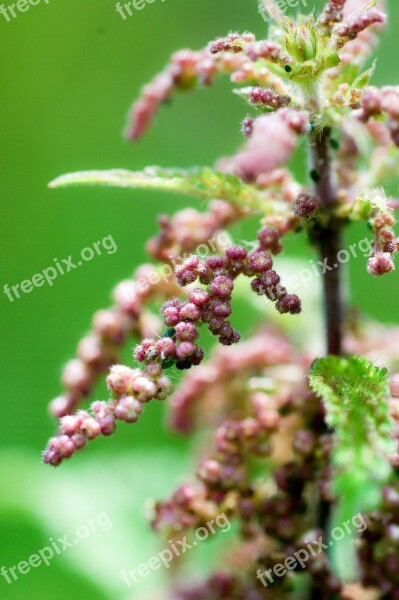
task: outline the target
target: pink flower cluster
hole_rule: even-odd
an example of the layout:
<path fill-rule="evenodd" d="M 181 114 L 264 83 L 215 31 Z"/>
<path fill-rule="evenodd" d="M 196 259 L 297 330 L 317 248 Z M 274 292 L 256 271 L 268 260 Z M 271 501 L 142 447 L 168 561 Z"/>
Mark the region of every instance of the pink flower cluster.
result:
<path fill-rule="evenodd" d="M 250 128 L 245 127 L 249 139 L 245 146 L 235 156 L 222 159 L 218 165 L 220 170 L 234 173 L 245 181 L 251 182 L 286 163 L 295 149 L 298 135 L 303 135 L 307 133 L 309 127 L 308 114 L 304 111 L 296 111 L 292 109 L 281 109 L 277 112 L 263 115 L 251 122 Z"/>
<path fill-rule="evenodd" d="M 81 401 L 91 393 L 98 377 L 117 361 L 118 352 L 125 343 L 127 339 L 133 335 L 144 337 L 158 329 L 158 324 L 151 313 L 146 310 L 146 305 L 155 298 L 177 293 L 179 289 L 174 280 L 166 282 L 158 278 L 156 284 L 152 283 L 155 272 L 155 267 L 148 265 L 143 265 L 135 274 L 134 278 L 120 282 L 112 293 L 115 304 L 113 308 L 99 311 L 94 315 L 92 323 L 92 331 L 78 343 L 77 358 L 71 360 L 65 365 L 62 376 L 62 383 L 66 392 L 52 401 L 50 405 L 50 412 L 58 417 L 73 413 Z"/>
<path fill-rule="evenodd" d="M 222 512 L 239 521 L 244 542 L 253 541 L 259 537 L 275 540 L 280 549 L 299 544 L 303 532 L 307 531 L 308 523 L 296 510 L 305 502 L 307 483 L 312 482 L 322 490 L 323 497 L 331 501 L 327 481 L 331 475 L 325 467 L 331 447 L 331 433 L 319 438 L 314 434 L 314 425 L 320 418 L 320 407 L 317 399 L 307 391 L 303 374 L 298 370 L 298 381 L 292 383 L 293 392 L 270 394 L 241 389 L 241 397 L 248 401 L 235 408 L 236 413 L 241 415 L 241 419 L 229 419 L 218 426 L 214 436 L 214 449 L 210 454 L 207 443 L 204 457 L 200 462 L 196 473 L 197 483 L 181 485 L 169 499 L 156 505 L 153 527 L 168 536 L 202 525 Z M 263 461 L 265 457 L 276 464 L 274 493 L 263 486 L 263 478 L 254 476 L 253 468 L 259 459 Z M 259 560 L 269 560 L 271 555 L 261 546 L 253 548 Z M 208 381 L 208 386 L 218 391 L 219 381 Z M 327 570 L 318 577 L 325 579 L 328 575 Z M 278 435 L 279 445 L 277 450 L 274 441 Z M 314 459 L 316 447 L 319 463 Z M 235 382 L 239 387 L 239 373 Z M 257 372 L 255 362 L 251 367 Z"/>
<path fill-rule="evenodd" d="M 296 295 L 287 293 L 286 289 L 279 285 L 280 277 L 272 268 L 273 261 L 270 253 L 276 254 L 282 250 L 279 231 L 271 228 L 264 228 L 258 233 L 259 247 L 250 253 L 243 247 L 237 246 L 229 247 L 224 256 L 214 255 L 202 260 L 193 254 L 174 270 L 178 283 L 183 287 L 192 284 L 197 280 L 207 288 L 192 289 L 189 293 L 188 302 L 175 298 L 167 301 L 162 308 L 162 315 L 168 331 L 161 339 L 146 338 L 136 348 L 134 354 L 136 361 L 147 364 L 159 362 L 166 366 L 174 365 L 181 370 L 200 364 L 204 357 L 204 352 L 196 343 L 198 336 L 198 326 L 202 323 L 206 323 L 210 332 L 218 336 L 220 344 L 228 346 L 239 341 L 240 335 L 232 326 L 228 319 L 231 314 L 231 297 L 236 277 L 241 274 L 253 278 L 252 287 L 259 294 L 263 294 L 276 303 L 278 312 L 296 314 L 301 311 L 301 302 Z"/>
<path fill-rule="evenodd" d="M 201 461 L 196 474 L 200 484 L 193 486 L 187 484 L 179 487 L 168 501 L 156 504 L 156 515 L 153 521 L 153 527 L 169 534 L 190 527 L 197 527 L 207 522 L 209 518 L 218 514 L 224 509 L 224 503 L 229 493 L 234 491 L 236 498 L 234 513 L 244 520 L 248 520 L 254 515 L 256 508 L 248 493 L 249 479 L 249 457 L 262 458 L 270 455 L 272 448 L 270 441 L 271 434 L 276 431 L 280 423 L 280 415 L 275 409 L 260 406 L 256 418 L 248 417 L 240 421 L 227 421 L 216 430 L 215 437 L 215 450 L 212 456 Z"/>
<path fill-rule="evenodd" d="M 253 104 L 268 107 L 275 110 L 288 106 L 292 99 L 288 96 L 275 93 L 272 89 L 257 86 L 252 88 L 249 93 L 249 101 Z"/>
<path fill-rule="evenodd" d="M 335 33 L 335 43 L 339 50 L 343 46 L 340 56 L 342 64 L 357 63 L 364 63 L 369 56 L 373 47 L 376 43 L 377 37 L 375 34 L 377 29 L 381 27 L 385 22 L 385 15 L 376 9 L 383 8 L 384 4 L 383 0 L 379 0 L 377 7 L 368 12 L 366 9 L 368 3 L 364 0 L 330 0 L 327 4 L 319 18 L 318 23 L 327 30 L 329 35 L 333 32 Z"/>
<path fill-rule="evenodd" d="M 225 37 L 219 38 L 209 44 L 209 50 L 211 54 L 217 54 L 223 52 L 229 51 L 234 53 L 238 53 L 242 51 L 242 43 L 251 43 L 255 41 L 255 36 L 251 33 L 247 32 L 241 35 L 236 32 L 232 33 Z"/>
<path fill-rule="evenodd" d="M 116 365 L 112 367 L 107 378 L 107 384 L 114 397 L 109 402 L 97 401 L 93 402 L 91 406 L 91 414 L 86 411 L 79 411 L 74 415 L 66 415 L 60 419 L 60 428 L 57 435 L 50 439 L 47 449 L 43 452 L 43 462 L 57 467 L 63 460 L 72 456 L 76 451 L 85 447 L 87 443 L 101 435 L 108 436 L 115 432 L 117 419 L 131 424 L 137 421 L 143 410 L 142 405 L 153 399 L 164 400 L 172 391 L 172 385 L 169 379 L 163 374 L 161 364 L 152 362 L 144 370 L 132 369 L 122 365 Z"/>
<path fill-rule="evenodd" d="M 137 362 L 150 363 L 157 360 L 175 365 L 180 370 L 186 369 L 201 362 L 204 356 L 204 352 L 195 342 L 198 337 L 197 324 L 201 317 L 201 310 L 203 303 L 208 301 L 208 294 L 202 290 L 195 290 L 190 294 L 188 303 L 176 298 L 168 301 L 162 306 L 162 314 L 166 325 L 171 328 L 170 333 L 158 340 L 145 339 L 135 348 L 134 355 Z"/>
<path fill-rule="evenodd" d="M 188 253 L 196 252 L 199 246 L 205 246 L 214 252 L 215 248 L 210 245 L 217 242 L 217 234 L 236 221 L 244 216 L 245 210 L 234 206 L 230 203 L 220 200 L 214 200 L 209 203 L 208 211 L 200 212 L 193 208 L 187 208 L 177 212 L 172 218 L 162 214 L 158 220 L 160 227 L 159 234 L 147 242 L 147 249 L 154 258 L 161 262 L 174 264 Z"/>
<path fill-rule="evenodd" d="M 257 42 L 254 35 L 250 33 L 245 33 L 241 35 L 237 33 L 233 33 L 223 38 L 219 38 L 213 42 L 210 43 L 209 47 L 211 54 L 218 54 L 228 52 L 235 54 L 242 53 L 253 62 L 263 59 L 283 66 L 290 62 L 290 57 L 284 53 L 281 46 L 276 42 L 268 40 Z"/>
<path fill-rule="evenodd" d="M 227 319 L 231 313 L 230 301 L 235 279 L 238 275 L 242 274 L 248 277 L 255 277 L 252 282 L 252 287 L 258 294 L 265 295 L 270 299 L 276 302 L 276 309 L 282 313 L 298 314 L 301 310 L 301 304 L 299 299 L 296 295 L 287 293 L 286 289 L 278 285 L 280 281 L 279 275 L 272 269 L 273 261 L 270 253 L 277 254 L 282 250 L 278 229 L 264 228 L 258 234 L 259 246 L 253 251 L 249 253 L 244 247 L 236 246 L 228 248 L 224 256 L 213 256 L 201 261 L 198 257 L 192 256 L 181 266 L 176 269 L 176 276 L 179 284 L 185 286 L 194 282 L 198 279 L 201 283 L 208 286 L 208 298 L 201 307 L 202 311 L 198 318 L 207 323 L 210 331 L 219 336 L 219 341 L 224 345 L 229 345 L 239 340 L 239 335 L 231 326 Z"/>
<path fill-rule="evenodd" d="M 262 373 L 265 369 L 279 364 L 283 365 L 291 361 L 293 355 L 291 346 L 285 338 L 272 329 L 267 328 L 259 330 L 247 341 L 242 341 L 231 347 L 219 347 L 214 351 L 214 355 L 205 363 L 188 373 L 175 392 L 170 401 L 171 413 L 171 424 L 173 428 L 182 433 L 187 433 L 201 427 L 214 427 L 241 410 L 245 399 L 242 392 L 250 375 L 257 372 Z"/>
<path fill-rule="evenodd" d="M 234 33 L 224 38 L 220 38 L 209 44 L 208 48 L 196 52 L 188 49 L 182 50 L 174 54 L 168 66 L 147 85 L 143 88 L 140 99 L 133 105 L 126 134 L 129 139 L 137 139 L 143 135 L 153 120 L 161 105 L 171 98 L 176 91 L 187 91 L 198 85 L 210 85 L 219 74 L 230 74 L 233 82 L 240 84 L 251 84 L 255 81 L 262 85 L 273 85 L 280 94 L 285 94 L 286 87 L 279 78 L 271 74 L 266 68 L 261 70 L 254 64 L 260 59 L 278 64 L 283 67 L 293 61 L 277 43 L 267 41 L 256 43 L 254 34 L 248 33 L 240 34 Z"/>
<path fill-rule="evenodd" d="M 302 193 L 296 198 L 294 205 L 294 210 L 295 214 L 302 218 L 309 218 L 314 214 L 320 203 L 318 198 L 314 195 Z"/>
<path fill-rule="evenodd" d="M 370 8 L 369 10 L 351 14 L 340 24 L 335 27 L 334 32 L 339 38 L 337 42 L 339 47 L 348 41 L 353 40 L 362 32 L 371 26 L 377 24 L 383 24 L 386 18 L 385 14 L 375 8 Z"/>
<path fill-rule="evenodd" d="M 186 49 L 178 52 L 173 55 L 170 63 L 163 72 L 158 75 L 147 85 L 143 88 L 141 97 L 132 107 L 129 126 L 126 131 L 126 136 L 130 139 L 138 139 L 145 133 L 162 104 L 166 102 L 176 91 L 187 91 L 199 84 L 210 85 L 219 73 L 230 73 L 236 70 L 242 65 L 243 61 L 239 56 L 237 60 L 217 60 L 207 48 L 198 52 Z"/>
<path fill-rule="evenodd" d="M 393 254 L 397 252 L 399 248 L 399 239 L 395 239 L 395 234 L 392 227 L 396 222 L 390 211 L 378 211 L 376 215 L 371 219 L 371 223 L 375 236 L 374 251 L 373 255 L 368 262 L 368 272 L 373 275 L 382 275 L 395 269 L 393 258 Z"/>
<path fill-rule="evenodd" d="M 378 117 L 384 113 L 388 116 L 387 128 L 390 132 L 392 140 L 397 147 L 399 147 L 399 86 L 387 86 L 380 89 L 372 87 L 367 88 L 363 96 L 360 109 L 355 116 L 360 120 L 366 123 L 371 117 Z"/>
<path fill-rule="evenodd" d="M 337 23 L 341 22 L 343 18 L 343 14 L 344 6 L 348 0 L 330 0 L 326 5 L 323 10 L 318 20 L 318 22 L 321 26 L 330 28 Z"/>

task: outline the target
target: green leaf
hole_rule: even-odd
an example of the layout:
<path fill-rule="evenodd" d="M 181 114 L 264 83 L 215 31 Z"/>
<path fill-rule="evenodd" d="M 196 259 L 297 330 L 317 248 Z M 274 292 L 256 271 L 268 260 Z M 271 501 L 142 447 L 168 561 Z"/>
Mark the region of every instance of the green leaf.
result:
<path fill-rule="evenodd" d="M 355 63 L 347 63 L 342 66 L 339 73 L 333 83 L 336 90 L 342 83 L 346 83 L 352 87 L 353 84 L 359 76 L 360 72 L 360 67 Z"/>
<path fill-rule="evenodd" d="M 358 514 L 373 510 L 379 506 L 381 488 L 387 481 L 391 473 L 391 468 L 386 455 L 394 451 L 393 441 L 390 436 L 393 426 L 389 413 L 389 380 L 386 368 L 378 368 L 365 358 L 357 356 L 346 358 L 332 356 L 314 361 L 309 376 L 311 390 L 324 400 L 328 425 L 335 430 L 336 437 L 332 457 L 335 473 L 333 483 L 333 491 L 338 495 L 338 503 L 331 527 L 340 526 Z M 332 562 L 338 576 L 344 581 L 355 581 L 358 575 L 354 539 L 348 535 L 338 544 L 333 545 Z"/>
<path fill-rule="evenodd" d="M 58 188 L 78 185 L 122 187 L 121 188 L 158 190 L 186 194 L 205 200 L 220 199 L 228 201 L 240 207 L 262 212 L 266 214 L 287 213 L 287 204 L 277 201 L 274 194 L 269 191 L 260 190 L 253 186 L 243 183 L 241 179 L 231 174 L 220 173 L 208 167 L 199 168 L 190 171 L 163 169 L 156 167 L 149 167 L 142 171 L 136 172 L 116 169 L 112 170 L 79 172 L 63 175 L 54 180 L 49 184 L 49 188 Z"/>
<path fill-rule="evenodd" d="M 377 61 L 375 60 L 374 59 L 373 63 L 370 68 L 365 71 L 358 76 L 353 83 L 351 87 L 356 89 L 357 88 L 362 88 L 367 85 L 368 85 L 375 71 Z"/>

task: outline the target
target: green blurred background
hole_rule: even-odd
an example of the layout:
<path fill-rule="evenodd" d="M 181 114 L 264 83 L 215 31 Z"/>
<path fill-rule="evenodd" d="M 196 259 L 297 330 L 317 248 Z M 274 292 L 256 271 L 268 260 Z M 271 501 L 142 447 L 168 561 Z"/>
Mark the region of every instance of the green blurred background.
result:
<path fill-rule="evenodd" d="M 144 508 L 146 498 L 165 497 L 190 467 L 186 442 L 163 430 L 166 408 L 161 404 L 149 405 L 138 427 L 120 427 L 118 435 L 98 442 L 57 471 L 40 465 L 40 451 L 55 427 L 47 412 L 47 402 L 59 392 L 58 380 L 62 363 L 73 355 L 78 339 L 87 331 L 93 311 L 109 304 L 109 292 L 118 280 L 128 277 L 136 265 L 145 260 L 144 243 L 156 230 L 155 217 L 159 212 L 172 213 L 186 204 L 184 198 L 155 193 L 105 189 L 47 190 L 47 183 L 59 174 L 80 169 L 121 167 L 138 169 L 146 165 L 185 166 L 214 163 L 219 155 L 232 153 L 241 141 L 239 122 L 246 113 L 245 105 L 230 92 L 227 80 L 189 97 L 180 97 L 160 113 L 155 125 L 142 141 L 130 146 L 121 136 L 126 111 L 142 85 L 161 69 L 173 50 L 183 47 L 201 48 L 207 41 L 232 30 L 250 29 L 260 36 L 265 28 L 254 0 L 157 0 L 123 22 L 112 0 L 44 0 L 9 23 L 0 15 L 2 217 L 0 221 L 0 286 L 16 284 L 51 265 L 54 257 L 62 259 L 111 234 L 119 248 L 114 255 L 103 254 L 48 286 L 37 288 L 12 303 L 0 293 L 2 398 L 0 404 L 0 567 L 16 565 L 47 544 L 48 540 L 68 533 L 105 511 L 114 525 L 109 532 L 101 531 L 54 559 L 50 567 L 40 566 L 10 585 L 0 576 L 0 598 L 37 600 L 42 598 L 113 599 L 133 598 L 157 585 L 163 575 L 157 572 L 130 591 L 119 577 L 120 568 L 133 568 L 153 555 L 158 542 L 147 525 Z M 366 275 L 364 259 L 350 261 L 351 300 L 374 317 L 387 322 L 397 322 L 398 277 L 394 274 L 378 281 Z M 390 0 L 390 26 L 380 46 L 376 83 L 398 83 L 397 42 L 399 2 Z M 312 256 L 296 239 L 288 243 L 288 254 Z M 353 228 L 348 234 L 348 244 L 365 235 L 361 228 Z M 236 229 L 237 238 L 243 237 L 245 229 Z M 322 2 L 307 1 L 319 9 Z"/>

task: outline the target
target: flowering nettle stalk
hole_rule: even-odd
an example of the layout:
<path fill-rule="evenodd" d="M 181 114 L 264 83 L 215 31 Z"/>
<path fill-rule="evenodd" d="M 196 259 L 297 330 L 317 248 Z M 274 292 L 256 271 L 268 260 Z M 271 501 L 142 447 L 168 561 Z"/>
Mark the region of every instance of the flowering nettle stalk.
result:
<path fill-rule="evenodd" d="M 79 343 L 77 357 L 65 366 L 62 381 L 65 392 L 51 403 L 51 412 L 60 419 L 59 430 L 44 452 L 44 462 L 56 466 L 99 436 L 114 434 L 118 421 L 137 422 L 147 401 L 171 399 L 171 425 L 183 434 L 206 428 L 214 432 L 194 478 L 154 508 L 153 527 L 168 538 L 185 534 L 222 513 L 237 521 L 237 538 L 220 569 L 206 581 L 190 587 L 176 584 L 170 598 L 203 600 L 221 598 L 252 600 L 298 598 L 328 599 L 343 598 L 399 599 L 399 484 L 397 479 L 399 426 L 399 379 L 396 375 L 399 334 L 383 327 L 347 318 L 341 296 L 341 269 L 328 267 L 323 274 L 327 348 L 326 357 L 317 357 L 292 342 L 274 325 L 264 325 L 244 340 L 234 326 L 231 302 L 238 279 L 248 279 L 247 296 L 260 295 L 280 313 L 294 315 L 302 310 L 300 297 L 287 290 L 274 264 L 274 256 L 282 252 L 285 234 L 303 231 L 325 265 L 335 264 L 344 225 L 363 220 L 375 235 L 367 270 L 375 277 L 392 271 L 399 242 L 394 233 L 396 200 L 385 196 L 382 186 L 399 168 L 399 87 L 376 88 L 369 84 L 375 67 L 366 64 L 386 17 L 376 2 L 330 0 L 320 15 L 288 19 L 270 2 L 265 2 L 274 18 L 267 40 L 257 40 L 251 33 L 233 33 L 214 41 L 198 53 L 186 49 L 175 54 L 166 69 L 144 88 L 140 99 L 133 105 L 127 136 L 136 140 L 147 130 L 161 105 L 178 93 L 209 85 L 220 75 L 227 73 L 252 112 L 241 123 L 246 142 L 236 155 L 222 158 L 214 168 L 200 168 L 189 171 L 150 168 L 138 173 L 121 170 L 70 174 L 53 181 L 51 188 L 77 184 L 97 184 L 170 191 L 209 201 L 206 213 L 186 208 L 172 217 L 159 217 L 160 233 L 148 243 L 148 251 L 158 263 L 141 266 L 131 278 L 114 288 L 114 307 L 95 314 L 91 333 Z M 260 219 L 257 240 L 244 246 L 231 243 L 225 228 L 255 214 Z M 286 165 L 301 140 L 309 145 L 309 180 L 299 183 Z M 328 548 L 329 532 L 360 514 L 367 520 L 367 528 Z M 78 408 L 106 370 L 111 400 L 94 402 L 88 411 Z M 116 364 L 118 352 L 132 335 L 141 339 L 134 351 L 135 368 Z M 325 542 L 303 569 L 291 556 L 321 536 Z M 206 328 L 222 345 L 206 359 L 199 336 Z M 175 392 L 167 371 L 191 369 Z M 367 357 L 384 347 L 386 365 L 379 369 Z M 156 300 L 162 302 L 160 320 L 150 311 Z M 268 585 L 263 571 L 274 572 L 274 585 Z"/>

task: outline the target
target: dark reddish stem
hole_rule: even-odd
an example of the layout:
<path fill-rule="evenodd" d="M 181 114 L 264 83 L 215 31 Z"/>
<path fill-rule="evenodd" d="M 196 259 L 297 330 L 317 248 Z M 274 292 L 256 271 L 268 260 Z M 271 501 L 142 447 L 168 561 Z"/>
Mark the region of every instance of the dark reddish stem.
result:
<path fill-rule="evenodd" d="M 323 277 L 327 350 L 328 354 L 340 355 L 342 350 L 343 316 L 341 269 L 336 255 L 342 247 L 341 224 L 331 217 L 331 209 L 337 200 L 337 194 L 332 172 L 329 139 L 330 133 L 328 128 L 314 134 L 311 145 L 312 157 L 312 174 L 315 181 L 315 192 L 321 203 L 321 208 L 325 222 L 317 232 L 317 238 L 321 262 L 325 265 Z"/>

